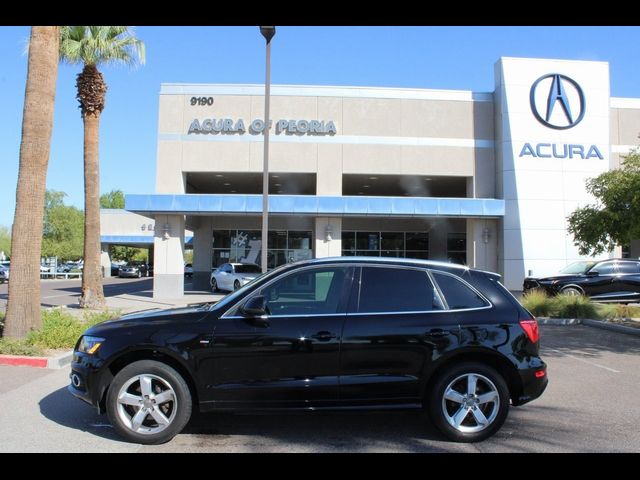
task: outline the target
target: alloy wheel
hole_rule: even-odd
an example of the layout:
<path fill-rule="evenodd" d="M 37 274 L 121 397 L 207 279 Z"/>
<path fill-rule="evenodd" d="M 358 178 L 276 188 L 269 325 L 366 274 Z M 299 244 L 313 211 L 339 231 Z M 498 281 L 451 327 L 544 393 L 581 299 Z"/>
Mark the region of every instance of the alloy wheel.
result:
<path fill-rule="evenodd" d="M 120 419 L 125 426 L 133 432 L 145 435 L 152 435 L 161 432 L 171 425 L 178 411 L 177 398 L 175 391 L 167 381 L 157 375 L 149 374 L 140 374 L 128 380 L 119 390 L 117 400 L 117 412 Z"/>
<path fill-rule="evenodd" d="M 453 428 L 462 433 L 474 433 L 482 431 L 489 427 L 497 417 L 500 408 L 500 397 L 497 387 L 488 377 L 475 373 L 467 373 L 457 377 L 446 386 L 442 400 L 442 411 L 446 420 Z"/>

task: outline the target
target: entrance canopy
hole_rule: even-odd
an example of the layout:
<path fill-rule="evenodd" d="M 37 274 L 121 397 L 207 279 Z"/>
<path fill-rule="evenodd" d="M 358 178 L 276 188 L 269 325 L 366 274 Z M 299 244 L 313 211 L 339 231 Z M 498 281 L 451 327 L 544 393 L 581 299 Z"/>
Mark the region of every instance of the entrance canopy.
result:
<path fill-rule="evenodd" d="M 432 216 L 479 218 L 499 218 L 504 216 L 505 202 L 500 199 L 472 198 L 409 197 L 339 196 L 283 195 L 269 195 L 269 213 L 276 215 L 300 215 L 344 217 L 349 216 L 374 216 L 397 217 Z M 223 214 L 243 214 L 256 215 L 262 213 L 262 195 L 189 194 L 132 194 L 125 197 L 125 210 L 142 214 L 167 214 L 202 215 L 214 213 Z"/>

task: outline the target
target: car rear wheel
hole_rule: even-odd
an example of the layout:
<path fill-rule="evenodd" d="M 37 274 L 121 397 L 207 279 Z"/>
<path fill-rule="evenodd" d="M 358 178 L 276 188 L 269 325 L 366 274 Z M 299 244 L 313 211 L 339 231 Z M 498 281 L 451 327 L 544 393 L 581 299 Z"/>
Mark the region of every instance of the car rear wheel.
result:
<path fill-rule="evenodd" d="M 160 444 L 170 440 L 181 431 L 190 419 L 192 410 L 192 399 L 188 386 L 180 374 L 173 368 L 163 363 L 149 360 L 135 362 L 122 369 L 115 377 L 109 388 L 107 396 L 107 413 L 110 421 L 117 432 L 129 441 L 144 444 Z"/>
<path fill-rule="evenodd" d="M 448 368 L 438 376 L 431 391 L 428 405 L 430 416 L 436 427 L 449 439 L 458 442 L 475 442 L 483 440 L 489 437 L 499 430 L 507 417 L 509 406 L 509 393 L 506 383 L 501 375 L 492 368 L 479 363 L 472 362 L 456 365 Z"/>
<path fill-rule="evenodd" d="M 563 289 L 562 288 L 561 293 L 570 296 L 578 296 L 583 295 L 583 292 L 579 289 L 575 287 L 567 287 Z"/>

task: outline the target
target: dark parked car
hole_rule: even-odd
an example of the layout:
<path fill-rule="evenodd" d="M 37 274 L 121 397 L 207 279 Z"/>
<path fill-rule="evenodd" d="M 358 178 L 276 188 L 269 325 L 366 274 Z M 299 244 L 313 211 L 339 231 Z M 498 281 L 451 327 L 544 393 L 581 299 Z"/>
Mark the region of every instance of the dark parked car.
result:
<path fill-rule="evenodd" d="M 137 277 L 137 278 L 150 276 L 150 271 L 149 267 L 146 263 L 138 261 L 134 261 L 126 265 L 121 266 L 118 271 L 118 276 L 121 277 Z"/>
<path fill-rule="evenodd" d="M 185 427 L 194 408 L 201 411 L 296 410 L 374 410 L 394 408 L 428 409 L 435 425 L 449 439 L 466 442 L 483 440 L 497 431 L 505 421 L 510 405 L 521 405 L 539 397 L 547 386 L 546 366 L 539 356 L 539 334 L 537 321 L 499 282 L 499 275 L 450 264 L 420 260 L 361 257 L 341 257 L 310 260 L 284 265 L 263 275 L 215 303 L 170 310 L 133 314 L 93 326 L 82 335 L 75 346 L 69 391 L 107 414 L 116 431 L 129 440 L 147 445 L 168 441 Z"/>
<path fill-rule="evenodd" d="M 552 295 L 563 293 L 573 295 L 586 295 L 597 301 L 626 303 L 640 300 L 640 261 L 625 259 L 610 259 L 601 261 L 587 261 L 572 263 L 555 275 L 542 278 L 527 277 L 524 281 L 523 288 L 524 293 L 534 289 L 540 289 Z"/>

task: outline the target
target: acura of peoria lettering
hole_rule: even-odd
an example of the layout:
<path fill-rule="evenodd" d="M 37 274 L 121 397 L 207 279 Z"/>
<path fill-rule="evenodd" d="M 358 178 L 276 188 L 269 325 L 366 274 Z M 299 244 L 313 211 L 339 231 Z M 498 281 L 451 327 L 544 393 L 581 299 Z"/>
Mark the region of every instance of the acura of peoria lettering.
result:
<path fill-rule="evenodd" d="M 233 134 L 244 134 L 248 131 L 254 135 L 262 133 L 265 128 L 265 122 L 261 119 L 255 119 L 249 125 L 248 130 L 243 119 L 234 120 L 228 118 L 222 119 L 209 118 L 201 120 L 194 119 L 191 124 L 188 130 L 188 134 L 216 134 L 220 133 Z M 333 121 L 305 120 L 291 120 L 281 119 L 276 122 L 275 135 L 283 133 L 290 135 L 294 134 L 299 135 L 333 135 L 337 133 L 337 129 Z M 270 129 L 274 122 L 270 121 Z"/>

